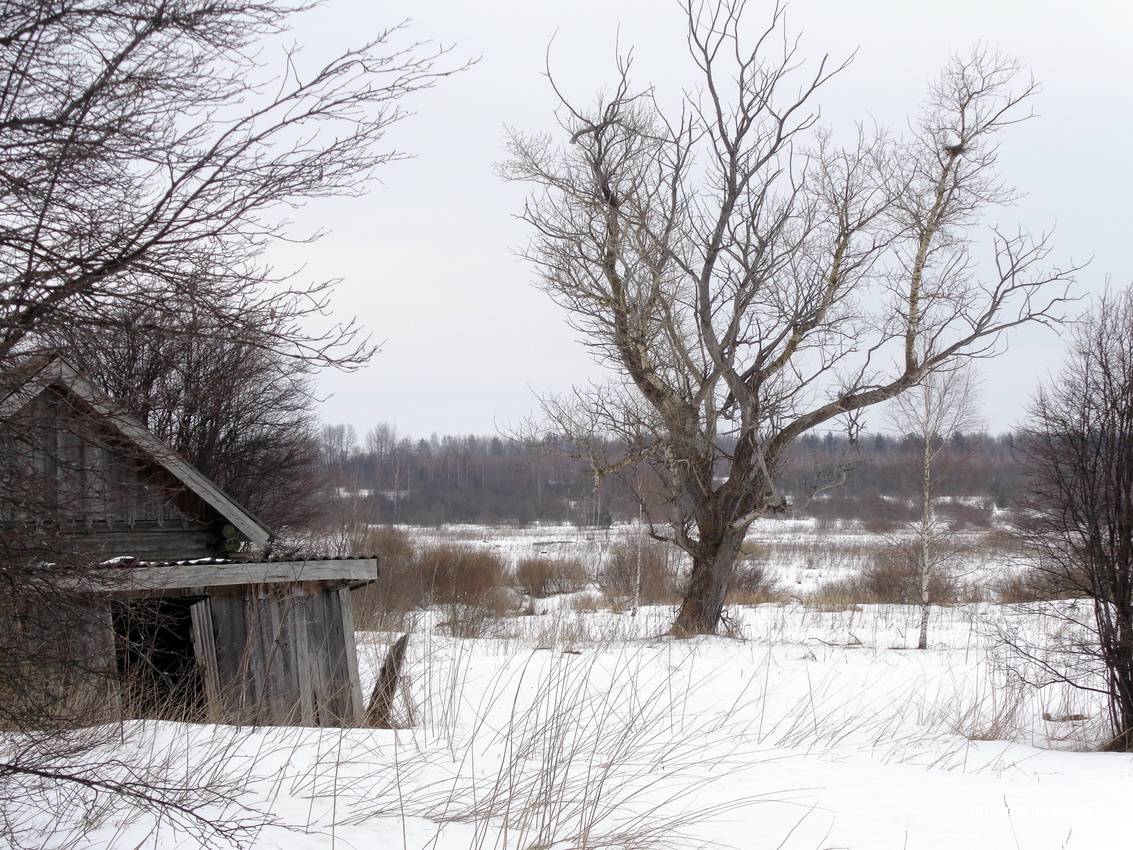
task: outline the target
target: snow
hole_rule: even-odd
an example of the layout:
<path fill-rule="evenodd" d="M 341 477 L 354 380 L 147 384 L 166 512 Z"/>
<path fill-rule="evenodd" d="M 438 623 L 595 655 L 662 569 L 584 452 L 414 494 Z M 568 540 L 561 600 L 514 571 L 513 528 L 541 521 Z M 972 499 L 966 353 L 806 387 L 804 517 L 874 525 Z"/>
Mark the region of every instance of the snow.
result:
<path fill-rule="evenodd" d="M 898 606 L 865 606 L 827 612 L 793 602 L 746 607 L 735 613 L 734 636 L 675 640 L 662 635 L 673 612 L 662 606 L 618 613 L 574 611 L 570 605 L 545 605 L 543 614 L 502 619 L 485 639 L 456 640 L 432 616 L 423 615 L 409 643 L 397 730 L 276 728 L 249 729 L 155 722 L 132 722 L 85 759 L 93 764 L 109 754 L 127 763 L 160 757 L 162 776 L 194 786 L 228 786 L 229 798 L 204 804 L 212 818 L 272 819 L 242 836 L 250 847 L 313 850 L 357 848 L 663 848 L 866 848 L 1035 850 L 1126 846 L 1129 799 L 1133 799 L 1133 756 L 1095 751 L 1104 736 L 1104 706 L 1095 695 L 1058 685 L 1036 690 L 1019 681 L 1031 672 L 998 638 L 1010 628 L 1040 645 L 1059 622 L 990 602 L 935 609 L 928 651 L 915 651 L 919 611 Z M 199 847 L 195 835 L 151 814 L 123 809 L 81 813 L 72 801 L 68 810 L 90 827 L 79 847 Z M 520 533 L 482 530 L 477 540 L 513 554 L 603 545 L 569 529 L 528 529 Z M 360 665 L 368 688 L 394 634 L 359 633 Z M 5 814 L 32 825 L 47 823 L 50 800 L 30 794 Z M 76 833 L 62 828 L 34 846 L 61 847 Z M 218 836 L 204 836 L 204 847 L 225 846 Z"/>

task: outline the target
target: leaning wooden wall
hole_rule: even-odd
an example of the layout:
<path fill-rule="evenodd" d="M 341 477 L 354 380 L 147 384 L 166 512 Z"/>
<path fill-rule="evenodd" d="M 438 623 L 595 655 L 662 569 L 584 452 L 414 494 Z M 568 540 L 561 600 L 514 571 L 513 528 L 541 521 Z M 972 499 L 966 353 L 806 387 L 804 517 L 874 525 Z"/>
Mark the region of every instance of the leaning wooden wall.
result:
<path fill-rule="evenodd" d="M 247 585 L 214 590 L 202 604 L 208 611 L 194 609 L 194 641 L 213 719 L 223 722 L 270 724 L 347 725 L 362 721 L 362 701 L 356 666 L 353 627 L 348 590 L 321 581 L 264 585 Z M 210 647 L 206 632 L 214 637 Z"/>

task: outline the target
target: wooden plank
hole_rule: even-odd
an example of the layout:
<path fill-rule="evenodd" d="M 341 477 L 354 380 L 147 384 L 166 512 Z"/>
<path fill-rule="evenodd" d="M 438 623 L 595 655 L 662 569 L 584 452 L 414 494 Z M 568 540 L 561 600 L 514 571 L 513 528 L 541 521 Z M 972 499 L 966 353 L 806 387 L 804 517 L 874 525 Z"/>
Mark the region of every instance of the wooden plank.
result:
<path fill-rule="evenodd" d="M 293 724 L 299 721 L 299 698 L 295 668 L 294 647 L 287 629 L 285 613 L 293 597 L 288 588 L 275 588 L 261 585 L 256 589 L 261 617 L 259 628 L 263 651 L 263 674 L 264 688 L 258 708 L 260 722 L 284 725 Z"/>
<path fill-rule="evenodd" d="M 212 532 L 195 529 L 182 530 L 179 526 L 168 526 L 164 529 L 142 527 L 144 523 L 138 522 L 132 531 L 93 531 L 89 533 L 68 535 L 69 541 L 103 559 L 122 556 L 131 557 L 143 557 L 150 560 L 181 560 L 217 557 L 217 535 Z"/>
<path fill-rule="evenodd" d="M 316 709 L 316 722 L 320 725 L 331 725 L 336 716 L 333 703 L 334 697 L 332 685 L 333 681 L 326 637 L 329 612 L 326 603 L 327 593 L 320 585 L 310 596 L 311 617 L 308 626 L 312 680 L 312 694 Z"/>
<path fill-rule="evenodd" d="M 358 665 L 351 595 L 348 589 L 341 587 L 338 591 L 341 625 L 344 641 L 344 653 L 345 673 L 347 680 L 349 711 L 348 720 L 354 724 L 361 724 L 365 718 L 365 713 Z"/>
<path fill-rule="evenodd" d="M 115 583 L 107 582 L 105 589 L 115 591 L 139 591 L 194 587 L 205 587 L 248 584 L 269 584 L 311 581 L 341 581 L 352 582 L 376 580 L 378 573 L 377 559 L 345 559 L 341 560 L 328 560 L 211 564 L 198 564 L 122 567 L 122 574 Z"/>
<path fill-rule="evenodd" d="M 334 717 L 339 723 L 354 723 L 356 715 L 354 710 L 352 689 L 349 669 L 346 634 L 343 621 L 341 601 L 337 589 L 329 589 L 324 593 L 328 614 L 326 621 L 326 633 L 328 672 L 328 688 L 331 694 Z"/>
<path fill-rule="evenodd" d="M 389 649 L 374 686 L 369 705 L 366 710 L 366 725 L 378 728 L 392 728 L 391 721 L 393 702 L 401 676 L 401 672 L 409 636 L 406 632 Z"/>
<path fill-rule="evenodd" d="M 206 704 L 206 718 L 214 721 L 223 715 L 224 709 L 221 700 L 221 689 L 216 642 L 213 627 L 211 599 L 203 599 L 192 604 L 190 608 L 191 624 L 191 634 L 197 666 L 200 673 Z"/>
<path fill-rule="evenodd" d="M 296 670 L 300 717 L 299 722 L 304 725 L 317 725 L 318 719 L 312 673 L 312 665 L 315 660 L 311 651 L 309 636 L 311 622 L 310 597 L 302 585 L 295 585 L 293 589 L 293 604 L 289 613 L 289 629 L 293 639 L 296 662 Z"/>
<path fill-rule="evenodd" d="M 268 654 L 265 648 L 263 634 L 263 613 L 259 599 L 262 588 L 249 586 L 244 589 L 244 602 L 245 622 L 248 635 L 242 664 L 249 686 L 250 703 L 248 707 L 248 713 L 254 722 L 263 722 L 260 713 L 267 693 L 266 674 L 266 666 Z"/>

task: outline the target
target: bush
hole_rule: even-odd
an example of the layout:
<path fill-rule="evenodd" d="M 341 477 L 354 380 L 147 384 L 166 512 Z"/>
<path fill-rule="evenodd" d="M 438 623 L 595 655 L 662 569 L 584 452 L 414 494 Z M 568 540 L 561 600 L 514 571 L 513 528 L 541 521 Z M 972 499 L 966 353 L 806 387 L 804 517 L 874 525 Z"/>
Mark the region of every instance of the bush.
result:
<path fill-rule="evenodd" d="M 510 607 L 509 597 L 500 591 L 504 575 L 504 562 L 494 553 L 470 546 L 454 545 L 442 545 L 421 550 L 417 557 L 418 568 L 426 588 L 426 603 L 446 608 L 448 624 L 455 637 L 477 637 L 483 635 L 489 618 L 504 614 Z"/>
<path fill-rule="evenodd" d="M 364 543 L 379 559 L 379 580 L 354 592 L 356 622 L 359 629 L 395 631 L 408 628 L 408 616 L 411 612 L 433 605 L 444 606 L 456 632 L 475 631 L 485 618 L 504 612 L 510 605 L 509 597 L 501 591 L 504 574 L 504 563 L 496 554 L 470 546 L 448 545 L 417 549 L 407 533 L 393 527 L 371 527 Z"/>
<path fill-rule="evenodd" d="M 1014 571 L 998 579 L 991 588 L 997 599 L 1004 604 L 1018 604 L 1066 599 L 1083 598 L 1088 595 L 1084 588 L 1084 577 L 1067 575 L 1032 567 Z"/>
<path fill-rule="evenodd" d="M 520 559 L 515 571 L 514 578 L 515 583 L 520 589 L 531 597 L 540 598 L 559 594 L 576 592 L 585 588 L 588 582 L 586 572 L 581 563 L 575 560 L 555 560 L 538 557 Z"/>
<path fill-rule="evenodd" d="M 921 568 L 918 553 L 910 547 L 893 545 L 876 553 L 860 576 L 860 585 L 863 592 L 862 602 L 904 604 L 921 604 Z M 957 602 L 958 588 L 954 578 L 942 569 L 935 569 L 929 576 L 929 599 L 931 604 L 947 604 Z"/>
<path fill-rule="evenodd" d="M 475 604 L 503 583 L 504 569 L 503 561 L 496 554 L 472 546 L 447 544 L 424 549 L 418 554 L 419 569 L 426 586 L 427 603 L 436 605 Z"/>
<path fill-rule="evenodd" d="M 834 611 L 850 609 L 862 604 L 894 604 L 917 605 L 921 604 L 921 571 L 917 552 L 911 546 L 891 545 L 876 552 L 859 575 L 837 580 L 823 585 L 807 597 L 806 603 L 821 610 Z M 959 600 L 961 589 L 953 576 L 942 568 L 934 571 L 930 577 L 929 592 L 930 604 L 952 604 Z"/>
<path fill-rule="evenodd" d="M 676 601 L 677 596 L 675 567 L 671 558 L 671 547 L 663 542 L 635 538 L 617 542 L 611 548 L 606 562 L 598 578 L 600 586 L 605 594 L 611 598 L 636 599 L 642 604 L 662 604 Z"/>
<path fill-rule="evenodd" d="M 744 560 L 737 563 L 726 599 L 727 605 L 753 605 L 783 601 L 786 596 L 778 584 L 768 573 L 765 563 L 752 560 Z"/>
<path fill-rule="evenodd" d="M 364 539 L 365 551 L 379 558 L 379 577 L 377 581 L 353 592 L 353 600 L 357 628 L 365 630 L 404 630 L 407 626 L 406 615 L 424 605 L 427 597 L 427 588 L 417 562 L 414 546 L 408 534 L 393 526 L 369 527 Z"/>

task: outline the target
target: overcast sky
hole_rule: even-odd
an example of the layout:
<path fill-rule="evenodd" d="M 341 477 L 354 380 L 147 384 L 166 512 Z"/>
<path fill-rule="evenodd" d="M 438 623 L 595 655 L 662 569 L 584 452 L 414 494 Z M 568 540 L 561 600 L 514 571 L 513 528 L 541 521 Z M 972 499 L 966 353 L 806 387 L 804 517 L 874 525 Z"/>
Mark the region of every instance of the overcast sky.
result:
<path fill-rule="evenodd" d="M 296 212 L 297 225 L 331 230 L 318 243 L 276 251 L 274 258 L 283 265 L 303 263 L 309 277 L 342 278 L 334 304 L 339 319 L 357 315 L 382 345 L 382 353 L 360 373 L 321 377 L 323 421 L 354 424 L 360 436 L 377 422 L 391 422 L 405 435 L 496 433 L 537 412 L 539 394 L 560 392 L 601 373 L 566 323 L 564 312 L 533 286 L 534 271 L 515 256 L 529 236 L 515 216 L 522 208 L 524 187 L 505 184 L 495 175 L 508 125 L 530 132 L 553 129 L 554 99 L 543 73 L 548 47 L 552 71 L 571 95 L 586 102 L 611 79 L 617 47 L 635 47 L 635 79 L 673 95 L 696 83 L 684 64 L 681 8 L 664 0 L 531 0 L 512 2 L 331 0 L 326 8 L 302 18 L 293 37 L 312 52 L 351 45 L 404 18 L 411 22 L 396 44 L 426 39 L 453 45 L 453 62 L 479 57 L 477 65 L 407 102 L 415 114 L 389 131 L 388 142 L 414 158 L 387 166 L 373 190 L 363 198 L 320 201 Z M 796 0 L 788 8 L 788 27 L 800 34 L 807 57 L 857 55 L 849 69 L 820 95 L 823 122 L 841 128 L 861 119 L 902 130 L 947 57 L 982 42 L 1023 59 L 1044 90 L 1033 102 L 1038 117 L 1004 135 L 1000 166 L 1007 181 L 1027 194 L 1016 206 L 994 212 L 990 223 L 1053 232 L 1053 261 L 1091 264 L 1079 277 L 1082 295 L 1133 281 L 1133 244 L 1130 228 L 1133 50 L 1133 5 L 1115 0 L 1082 0 L 1072 3 L 1037 0 Z M 1063 354 L 1059 332 L 1016 333 L 1003 356 L 984 365 L 986 416 L 993 432 L 1020 422 L 1024 404 L 1038 381 L 1057 368 Z M 755 21 L 766 15 L 768 4 L 751 0 L 747 14 Z"/>

